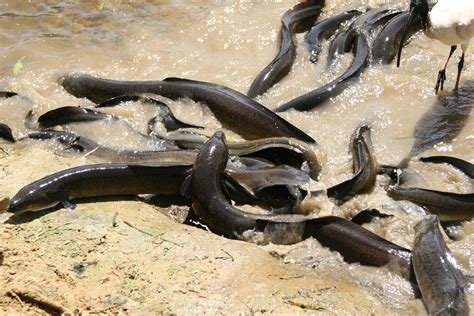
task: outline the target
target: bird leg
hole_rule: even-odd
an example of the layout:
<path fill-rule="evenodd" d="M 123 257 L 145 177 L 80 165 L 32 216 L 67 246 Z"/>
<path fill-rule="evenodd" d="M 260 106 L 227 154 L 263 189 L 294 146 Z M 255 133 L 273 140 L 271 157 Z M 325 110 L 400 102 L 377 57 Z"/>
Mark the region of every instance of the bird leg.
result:
<path fill-rule="evenodd" d="M 435 88 L 436 93 L 438 93 L 439 89 L 442 90 L 443 90 L 444 86 L 444 82 L 446 79 L 446 69 L 449 61 L 452 55 L 458 46 L 454 45 L 452 46 L 451 47 L 450 52 L 446 62 L 443 68 L 439 72 Z"/>
<path fill-rule="evenodd" d="M 456 83 L 455 87 L 455 91 L 457 91 L 458 90 L 461 73 L 464 65 L 464 60 L 465 54 L 463 50 L 463 52 L 460 61 L 458 64 L 458 70 Z"/>

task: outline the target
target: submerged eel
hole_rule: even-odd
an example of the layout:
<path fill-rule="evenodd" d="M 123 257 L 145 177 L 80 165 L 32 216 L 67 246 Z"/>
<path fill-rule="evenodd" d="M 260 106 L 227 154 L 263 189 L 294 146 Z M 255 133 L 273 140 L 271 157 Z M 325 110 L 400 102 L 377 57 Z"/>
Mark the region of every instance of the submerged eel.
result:
<path fill-rule="evenodd" d="M 128 122 L 110 114 L 100 112 L 92 109 L 70 106 L 62 107 L 47 112 L 41 115 L 38 119 L 39 128 L 50 128 L 59 125 L 63 125 L 89 123 L 97 121 L 102 121 L 109 125 L 118 124 L 123 124 L 124 127 L 128 129 L 127 135 L 131 134 L 144 141 L 152 143 L 157 147 L 169 150 L 175 150 L 179 149 L 175 142 L 154 137 L 142 133 L 134 129 Z M 32 129 L 34 129 L 34 125 L 30 123 Z M 71 129 L 75 129 L 74 125 Z"/>
<path fill-rule="evenodd" d="M 265 244 L 271 242 L 277 244 L 292 244 L 313 236 L 324 245 L 342 254 L 347 262 L 356 262 L 376 266 L 393 266 L 407 278 L 411 278 L 410 268 L 411 254 L 409 250 L 394 244 L 380 237 L 356 224 L 342 218 L 331 216 L 318 218 L 296 214 L 288 215 L 254 214 L 243 211 L 234 206 L 224 192 L 223 184 L 224 170 L 227 164 L 228 152 L 225 140 L 225 135 L 221 132 L 216 132 L 212 138 L 203 146 L 194 164 L 191 179 L 191 197 L 193 209 L 200 220 L 213 232 L 230 238 L 244 240 L 256 243 Z"/>
<path fill-rule="evenodd" d="M 363 125 L 356 129 L 352 137 L 350 149 L 353 156 L 353 168 L 354 176 L 350 179 L 328 189 L 327 192 L 328 196 L 336 200 L 340 205 L 359 193 L 366 193 L 371 191 L 375 184 L 377 172 L 377 164 L 375 156 L 373 152 L 373 148 L 370 135 L 370 127 L 366 125 Z"/>
<path fill-rule="evenodd" d="M 149 97 L 136 95 L 125 95 L 123 96 L 115 97 L 108 100 L 96 106 L 96 108 L 100 108 L 113 107 L 121 104 L 127 102 L 135 102 L 139 101 L 145 103 L 151 104 L 158 108 L 160 112 L 160 120 L 163 124 L 167 132 L 174 131 L 183 128 L 190 128 L 203 129 L 203 127 L 185 123 L 176 118 L 169 107 L 164 103 L 155 99 Z M 154 123 L 156 123 L 157 117 L 154 118 Z"/>
<path fill-rule="evenodd" d="M 362 12 L 355 10 L 350 10 L 329 18 L 315 25 L 308 33 L 305 40 L 307 48 L 310 54 L 310 62 L 315 63 L 318 61 L 318 57 L 322 50 L 321 43 L 323 39 L 327 39 L 326 40 L 334 34 L 344 22 L 351 20 L 353 18 L 362 14 Z"/>
<path fill-rule="evenodd" d="M 329 45 L 326 64 L 326 69 L 328 69 L 333 63 L 338 55 L 342 55 L 350 52 L 353 48 L 354 42 L 356 35 L 355 29 L 354 29 L 352 24 L 348 28 L 338 33 L 334 38 Z"/>
<path fill-rule="evenodd" d="M 386 189 L 389 196 L 396 200 L 407 200 L 426 208 L 430 212 L 438 215 L 440 221 L 458 221 L 469 220 L 474 217 L 474 194 L 462 194 L 425 189 L 413 187 L 411 188 L 405 188 L 397 186 L 393 186 Z"/>
<path fill-rule="evenodd" d="M 321 12 L 321 10 L 324 5 L 325 0 L 317 0 L 319 1 L 303 2 L 298 4 L 284 14 L 281 20 L 281 26 L 279 38 L 280 44 L 279 51 L 277 55 L 257 76 L 251 85 L 247 94 L 250 98 L 254 98 L 265 93 L 270 88 L 282 79 L 290 72 L 296 56 L 296 46 L 294 37 L 294 33 L 298 33 L 307 31 L 317 18 Z"/>
<path fill-rule="evenodd" d="M 69 75 L 60 79 L 60 83 L 68 92 L 77 97 L 85 97 L 94 102 L 99 103 L 117 96 L 144 93 L 152 93 L 176 100 L 177 99 L 187 97 L 195 101 L 207 104 L 217 119 L 221 122 L 223 126 L 239 134 L 248 139 L 255 139 L 279 136 L 296 138 L 309 143 L 315 143 L 314 139 L 293 125 L 252 99 L 237 91 L 220 85 L 198 81 L 174 78 L 170 78 L 160 81 L 120 81 L 96 78 L 88 75 L 81 74 L 79 75 Z"/>
<path fill-rule="evenodd" d="M 466 294 L 464 288 L 466 284 L 466 280 L 456 261 L 447 247 L 439 229 L 439 224 L 436 215 L 428 215 L 421 220 L 415 227 L 415 238 L 412 255 L 413 266 L 417 281 L 425 307 L 430 315 L 469 315 L 469 306 Z"/>
<path fill-rule="evenodd" d="M 142 163 L 151 162 L 172 163 L 178 162 L 188 164 L 193 164 L 197 155 L 197 150 L 184 150 L 180 149 L 155 151 L 143 150 L 121 150 L 108 147 L 102 146 L 87 137 L 79 136 L 73 133 L 61 131 L 48 130 L 28 133 L 28 137 L 32 139 L 55 139 L 64 145 L 81 152 L 86 156 L 90 155 L 108 162 L 115 163 Z"/>

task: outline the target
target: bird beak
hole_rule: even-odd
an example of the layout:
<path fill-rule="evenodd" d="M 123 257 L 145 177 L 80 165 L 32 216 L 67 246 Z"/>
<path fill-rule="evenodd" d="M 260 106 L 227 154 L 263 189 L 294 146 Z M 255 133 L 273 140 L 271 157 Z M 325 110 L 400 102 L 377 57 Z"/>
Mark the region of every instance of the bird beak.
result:
<path fill-rule="evenodd" d="M 400 65 L 400 62 L 402 50 L 408 31 L 415 20 L 420 15 L 420 11 L 417 6 L 412 6 L 409 12 L 409 17 L 407 22 L 405 25 L 402 37 L 400 43 L 398 51 L 397 62 L 397 67 L 401 66 Z"/>

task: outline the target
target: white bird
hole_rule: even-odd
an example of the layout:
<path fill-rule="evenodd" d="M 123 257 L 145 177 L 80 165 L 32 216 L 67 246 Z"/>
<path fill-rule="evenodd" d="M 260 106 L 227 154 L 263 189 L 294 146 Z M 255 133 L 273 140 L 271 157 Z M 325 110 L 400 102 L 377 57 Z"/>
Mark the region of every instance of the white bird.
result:
<path fill-rule="evenodd" d="M 464 65 L 465 54 L 467 50 L 470 40 L 474 35 L 474 0 L 440 0 L 430 9 L 427 0 L 411 0 L 410 9 L 410 14 L 405 31 L 412 23 L 416 23 L 417 19 L 421 19 L 422 28 L 427 36 L 438 40 L 447 45 L 451 46 L 450 52 L 443 68 L 439 72 L 437 81 L 435 86 L 436 94 L 439 89 L 443 90 L 444 81 L 446 80 L 446 68 L 451 57 L 459 44 L 462 50 L 461 58 L 458 64 L 458 70 L 455 90 L 458 90 L 461 73 Z M 405 39 L 405 33 L 401 41 L 398 54 L 397 66 L 399 66 L 402 47 Z"/>

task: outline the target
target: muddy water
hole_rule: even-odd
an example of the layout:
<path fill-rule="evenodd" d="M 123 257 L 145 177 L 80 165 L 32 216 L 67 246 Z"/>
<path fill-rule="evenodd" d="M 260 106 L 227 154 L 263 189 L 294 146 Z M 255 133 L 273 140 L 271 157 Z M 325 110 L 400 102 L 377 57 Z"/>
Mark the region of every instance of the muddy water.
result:
<path fill-rule="evenodd" d="M 218 83 L 245 93 L 256 75 L 275 56 L 280 16 L 297 1 L 186 1 L 52 1 L 32 2 L 7 0 L 0 3 L 0 90 L 13 90 L 31 99 L 35 116 L 62 105 L 93 106 L 89 101 L 74 98 L 66 93 L 55 81 L 63 73 L 84 72 L 101 77 L 132 80 L 152 80 L 175 76 Z M 324 168 L 320 186 L 328 187 L 350 178 L 351 166 L 348 144 L 351 133 L 362 121 L 372 124 L 374 149 L 379 163 L 396 164 L 411 152 L 419 155 L 446 154 L 474 162 L 474 118 L 470 110 L 474 102 L 474 60 L 468 52 L 459 97 L 448 96 L 454 86 L 456 61 L 449 66 L 445 93 L 435 97 L 433 89 L 438 69 L 446 58 L 449 48 L 418 33 L 404 51 L 401 69 L 392 65 L 371 67 L 346 91 L 323 106 L 310 112 L 288 111 L 280 115 L 318 140 Z M 313 239 L 297 245 L 281 247 L 267 246 L 267 250 L 294 264 L 329 275 L 337 273 L 335 279 L 363 288 L 378 309 L 385 308 L 395 313 L 407 312 L 422 313 L 423 309 L 407 282 L 385 269 L 376 269 L 345 264 L 339 256 L 323 248 Z M 422 210 L 408 203 L 392 201 L 385 193 L 386 180 L 381 176 L 373 193 L 355 198 L 338 208 L 325 198 L 308 202 L 308 208 L 322 215 L 331 214 L 348 217 L 367 207 L 376 207 L 397 217 L 378 221 L 365 227 L 398 244 L 411 248 L 414 236 L 413 228 Z M 66 167 L 87 163 L 88 159 L 75 156 L 60 163 L 51 159 L 51 153 L 63 155 L 62 149 L 49 144 L 28 141 L 17 145 L 0 144 L 11 157 L 2 162 L 0 197 L 12 195 L 22 186 L 37 178 Z M 298 55 L 291 74 L 257 100 L 271 109 L 334 78 L 350 63 L 350 56 L 341 56 L 333 69 L 325 70 L 325 64 L 312 65 L 302 44 L 304 35 L 298 34 Z M 460 172 L 447 166 L 420 163 L 414 158 L 410 165 L 418 175 L 417 184 L 424 187 L 455 192 L 472 192 L 473 183 Z M 188 100 L 172 101 L 166 100 L 178 118 L 190 123 L 216 129 L 221 126 L 205 106 Z M 469 275 L 474 273 L 474 220 L 463 224 L 458 230 L 461 240 L 448 244 Z M 19 111 L 25 112 L 28 106 L 24 100 L 10 100 L 1 102 L 0 119 L 11 122 L 17 121 Z M 145 131 L 149 109 L 134 112 L 124 109 L 109 112 L 127 117 L 137 130 Z M 322 17 L 333 15 L 346 9 L 359 8 L 369 2 L 329 0 Z M 460 113 L 453 121 L 446 117 L 446 108 L 452 108 Z M 16 135 L 21 136 L 24 132 L 21 125 L 11 123 Z M 21 59 L 22 68 L 17 74 L 13 73 L 14 65 Z M 82 128 L 80 132 L 98 132 L 98 128 Z M 34 151 L 37 162 L 28 159 L 28 154 Z M 474 310 L 474 296 L 470 293 L 471 309 Z M 128 139 L 124 133 L 117 140 Z"/>

